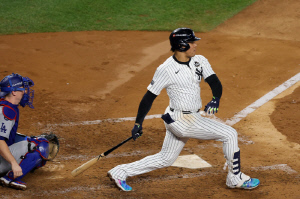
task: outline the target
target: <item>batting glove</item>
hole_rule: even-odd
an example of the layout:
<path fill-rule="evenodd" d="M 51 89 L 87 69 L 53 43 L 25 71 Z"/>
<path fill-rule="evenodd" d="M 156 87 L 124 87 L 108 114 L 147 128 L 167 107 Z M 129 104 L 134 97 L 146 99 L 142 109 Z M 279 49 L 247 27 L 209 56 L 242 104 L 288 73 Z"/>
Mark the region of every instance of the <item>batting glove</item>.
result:
<path fill-rule="evenodd" d="M 213 98 L 205 107 L 204 112 L 208 113 L 209 114 L 214 114 L 218 112 L 219 103 L 220 99 L 217 97 L 213 97 Z"/>
<path fill-rule="evenodd" d="M 142 131 L 142 126 L 139 124 L 135 124 L 132 130 L 132 134 L 133 140 L 135 140 L 141 136 L 143 132 Z"/>

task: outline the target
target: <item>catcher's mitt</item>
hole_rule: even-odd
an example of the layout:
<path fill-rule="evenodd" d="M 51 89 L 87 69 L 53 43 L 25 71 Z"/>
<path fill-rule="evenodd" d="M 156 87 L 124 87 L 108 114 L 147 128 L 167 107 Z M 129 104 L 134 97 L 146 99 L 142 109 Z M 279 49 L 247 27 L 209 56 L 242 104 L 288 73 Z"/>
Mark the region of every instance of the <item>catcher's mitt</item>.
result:
<path fill-rule="evenodd" d="M 42 137 L 48 140 L 49 142 L 49 155 L 47 160 L 51 161 L 52 160 L 55 158 L 59 151 L 59 140 L 57 136 L 52 132 L 48 133 L 50 134 L 46 133 L 45 133 L 37 137 Z"/>

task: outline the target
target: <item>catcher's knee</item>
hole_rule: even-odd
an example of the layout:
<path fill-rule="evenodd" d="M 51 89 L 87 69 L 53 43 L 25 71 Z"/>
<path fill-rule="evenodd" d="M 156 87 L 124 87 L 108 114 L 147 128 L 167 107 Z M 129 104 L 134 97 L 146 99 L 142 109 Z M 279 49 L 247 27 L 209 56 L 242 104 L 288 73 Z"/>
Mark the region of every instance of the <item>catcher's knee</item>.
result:
<path fill-rule="evenodd" d="M 28 141 L 32 142 L 36 145 L 35 150 L 37 150 L 40 154 L 42 158 L 46 161 L 53 160 L 56 156 L 59 150 L 59 142 L 58 138 L 55 134 L 51 133 L 49 134 L 43 134 L 39 136 L 29 138 Z"/>
<path fill-rule="evenodd" d="M 39 168 L 45 165 L 47 161 L 51 160 L 57 155 L 59 146 L 58 139 L 54 134 L 43 134 L 43 135 L 35 137 L 29 137 L 27 138 L 28 144 L 28 153 L 27 153 L 22 157 L 22 161 L 20 163 L 24 175 L 34 169 Z M 55 145 L 56 150 L 53 149 L 55 144 L 56 146 Z M 53 139 L 55 139 L 55 143 L 54 143 Z"/>
<path fill-rule="evenodd" d="M 31 153 L 35 152 L 36 151 L 40 155 L 42 159 L 47 160 L 49 155 L 49 141 L 47 139 L 39 137 L 30 137 L 32 138 L 28 138 L 29 145 L 28 146 L 28 152 Z"/>

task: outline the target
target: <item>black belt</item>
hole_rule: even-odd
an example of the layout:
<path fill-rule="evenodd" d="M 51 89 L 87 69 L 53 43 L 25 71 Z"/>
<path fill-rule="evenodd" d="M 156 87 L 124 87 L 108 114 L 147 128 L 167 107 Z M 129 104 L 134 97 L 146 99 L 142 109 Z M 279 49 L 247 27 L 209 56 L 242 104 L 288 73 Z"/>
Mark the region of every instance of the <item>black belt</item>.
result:
<path fill-rule="evenodd" d="M 180 111 L 184 114 L 190 114 L 194 112 L 191 111 Z M 174 112 L 174 109 L 172 108 L 169 109 L 173 112 Z M 197 113 L 201 110 L 199 109 L 195 112 Z"/>

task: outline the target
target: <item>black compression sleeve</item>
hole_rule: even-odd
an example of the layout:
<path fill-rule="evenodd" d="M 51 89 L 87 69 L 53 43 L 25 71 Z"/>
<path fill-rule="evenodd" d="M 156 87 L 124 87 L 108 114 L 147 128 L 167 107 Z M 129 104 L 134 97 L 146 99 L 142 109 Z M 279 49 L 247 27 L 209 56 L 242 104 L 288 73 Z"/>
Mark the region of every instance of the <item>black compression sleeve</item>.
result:
<path fill-rule="evenodd" d="M 222 95 L 222 85 L 219 79 L 216 74 L 214 74 L 210 76 L 205 79 L 205 80 L 209 85 L 212 91 L 214 97 L 218 97 L 220 99 Z"/>
<path fill-rule="evenodd" d="M 153 103 L 153 102 L 157 96 L 158 95 L 156 95 L 149 91 L 147 91 L 140 103 L 137 115 L 136 120 L 135 122 L 141 125 L 142 125 L 143 121 L 147 114 L 150 110 Z"/>

